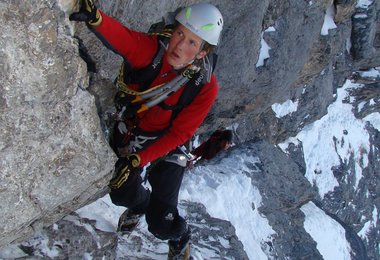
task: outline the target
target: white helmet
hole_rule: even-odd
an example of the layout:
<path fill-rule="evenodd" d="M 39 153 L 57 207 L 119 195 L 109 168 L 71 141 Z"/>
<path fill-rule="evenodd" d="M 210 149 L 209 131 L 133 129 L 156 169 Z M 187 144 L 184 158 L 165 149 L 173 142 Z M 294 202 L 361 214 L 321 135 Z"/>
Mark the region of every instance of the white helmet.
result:
<path fill-rule="evenodd" d="M 175 19 L 184 26 L 188 29 L 207 42 L 212 45 L 217 45 L 219 40 L 220 35 L 223 27 L 223 19 L 221 14 L 219 10 L 214 6 L 208 3 L 199 3 L 190 6 L 183 9 L 176 15 Z"/>

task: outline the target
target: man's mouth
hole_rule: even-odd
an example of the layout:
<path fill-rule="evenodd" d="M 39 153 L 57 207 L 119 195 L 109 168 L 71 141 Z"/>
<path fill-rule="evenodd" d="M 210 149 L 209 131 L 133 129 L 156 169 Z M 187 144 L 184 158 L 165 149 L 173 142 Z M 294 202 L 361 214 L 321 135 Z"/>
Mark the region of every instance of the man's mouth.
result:
<path fill-rule="evenodd" d="M 180 57 L 177 53 L 173 51 L 172 54 L 172 55 L 175 59 L 179 59 Z"/>

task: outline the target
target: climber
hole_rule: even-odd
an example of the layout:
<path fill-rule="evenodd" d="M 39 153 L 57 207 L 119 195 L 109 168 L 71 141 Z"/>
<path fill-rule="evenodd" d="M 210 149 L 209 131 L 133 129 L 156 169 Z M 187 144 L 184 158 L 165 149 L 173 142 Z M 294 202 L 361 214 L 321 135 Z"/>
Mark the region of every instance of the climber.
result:
<path fill-rule="evenodd" d="M 214 73 L 213 50 L 219 42 L 223 21 L 221 14 L 215 6 L 205 3 L 194 4 L 179 11 L 175 16 L 174 24 L 165 27 L 162 33 L 143 33 L 132 30 L 105 14 L 96 7 L 93 0 L 81 0 L 80 10 L 70 15 L 70 20 L 86 22 L 89 28 L 96 34 L 106 47 L 120 55 L 124 60 L 116 82 L 119 91 L 115 98 L 115 105 L 119 115 L 115 124 L 111 145 L 119 158 L 115 165 L 114 175 L 110 182 L 110 196 L 114 204 L 127 207 L 126 211 L 120 216 L 118 230 L 125 233 L 136 225 L 140 216 L 144 214 L 150 232 L 159 239 L 169 240 L 169 259 L 189 259 L 191 231 L 185 220 L 179 215 L 177 207 L 179 191 L 186 165 L 182 161 L 183 149 L 178 149 L 191 138 L 208 113 L 217 96 L 218 88 Z M 148 180 L 152 188 L 151 192 L 142 186 L 141 169 L 149 164 Z M 177 160 L 167 159 L 177 155 Z"/>
<path fill-rule="evenodd" d="M 223 150 L 225 151 L 229 149 L 232 144 L 232 140 L 233 134 L 231 130 L 223 129 L 219 129 L 212 133 L 212 134 L 209 139 L 204 142 L 192 151 L 191 152 L 192 155 L 194 155 L 194 159 L 191 160 L 192 163 L 203 160 L 209 160 L 215 157 L 219 152 Z"/>

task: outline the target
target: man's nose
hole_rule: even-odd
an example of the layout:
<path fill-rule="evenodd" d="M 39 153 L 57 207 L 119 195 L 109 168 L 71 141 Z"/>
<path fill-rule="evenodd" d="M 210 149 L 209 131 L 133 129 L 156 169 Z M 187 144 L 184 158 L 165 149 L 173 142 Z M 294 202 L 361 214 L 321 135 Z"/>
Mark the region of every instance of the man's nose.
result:
<path fill-rule="evenodd" d="M 183 49 L 185 44 L 185 40 L 183 39 L 181 39 L 177 44 L 177 48 L 181 49 L 182 50 Z"/>

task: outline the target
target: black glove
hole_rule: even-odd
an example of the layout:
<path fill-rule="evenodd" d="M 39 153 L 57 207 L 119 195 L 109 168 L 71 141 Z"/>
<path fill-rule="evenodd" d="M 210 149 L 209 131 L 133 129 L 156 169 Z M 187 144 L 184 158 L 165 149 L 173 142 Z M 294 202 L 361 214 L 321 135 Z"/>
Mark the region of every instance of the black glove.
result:
<path fill-rule="evenodd" d="M 146 110 L 146 106 L 145 108 L 143 103 L 136 96 L 127 94 L 121 91 L 119 91 L 115 96 L 114 101 L 116 109 L 119 113 L 122 112 L 119 117 L 123 120 L 130 119 L 134 119 L 140 110 L 141 111 Z"/>
<path fill-rule="evenodd" d="M 94 3 L 94 0 L 81 0 L 81 6 L 79 12 L 74 13 L 69 16 L 69 20 L 74 21 L 83 21 L 93 26 L 99 25 L 101 21 L 101 15 Z"/>
<path fill-rule="evenodd" d="M 129 120 L 136 118 L 137 115 L 139 111 L 143 109 L 143 104 L 141 103 L 133 103 L 128 106 L 125 107 L 127 108 L 123 111 L 122 115 L 122 119 L 124 120 L 131 119 Z"/>
<path fill-rule="evenodd" d="M 117 189 L 119 188 L 127 181 L 128 177 L 136 171 L 140 164 L 140 157 L 136 154 L 132 154 L 127 157 L 123 157 L 119 158 L 115 165 L 114 176 L 111 180 L 109 186 L 112 189 Z"/>
<path fill-rule="evenodd" d="M 136 97 L 125 93 L 121 91 L 118 91 L 115 96 L 114 99 L 114 103 L 117 110 L 118 111 L 120 112 L 125 105 L 125 107 L 129 106 Z"/>

